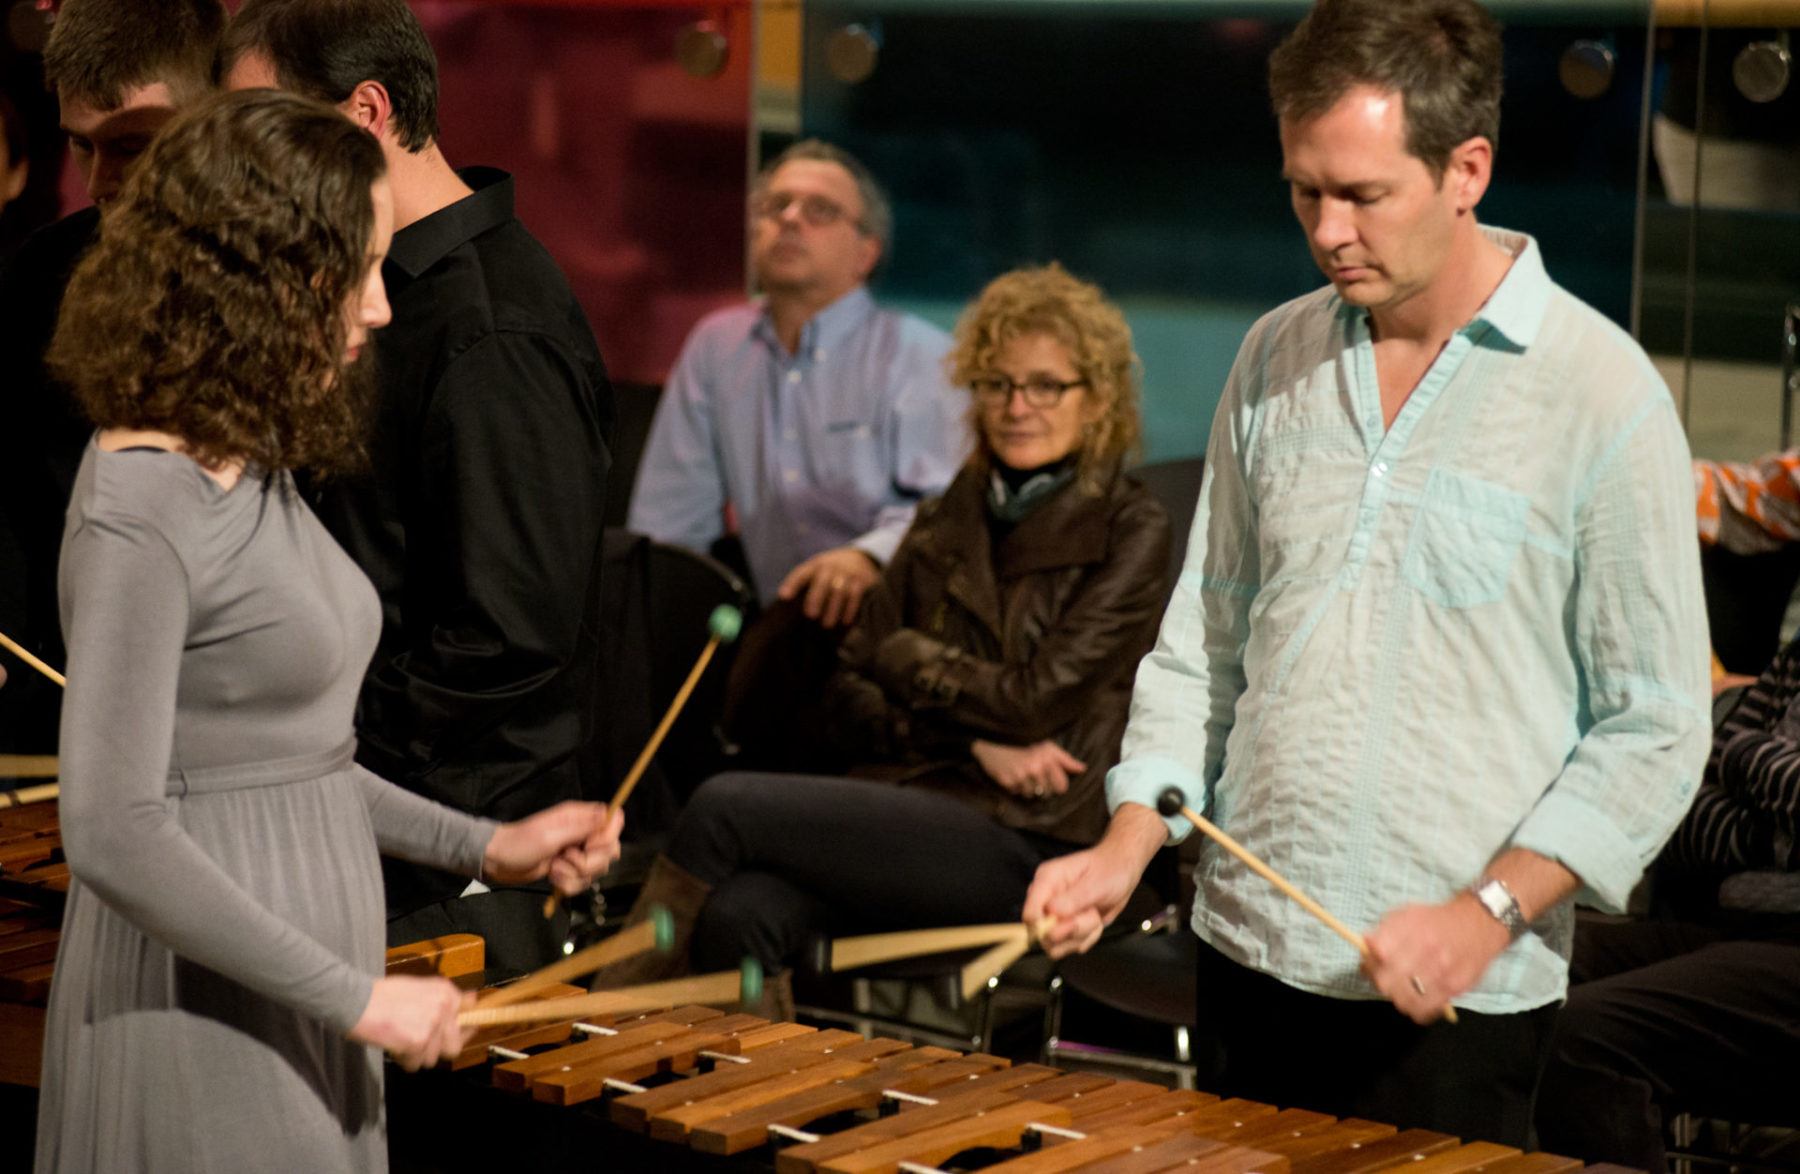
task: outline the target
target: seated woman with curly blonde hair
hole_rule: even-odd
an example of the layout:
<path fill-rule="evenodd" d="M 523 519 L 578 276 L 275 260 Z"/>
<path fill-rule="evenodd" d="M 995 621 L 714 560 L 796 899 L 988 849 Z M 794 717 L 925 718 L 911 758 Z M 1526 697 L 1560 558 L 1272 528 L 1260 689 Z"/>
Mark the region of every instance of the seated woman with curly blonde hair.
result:
<path fill-rule="evenodd" d="M 736 773 L 715 776 L 693 796 L 651 872 L 632 915 L 665 904 L 690 938 L 693 966 L 726 968 L 748 953 L 772 968 L 791 962 L 810 935 L 1014 920 L 1039 862 L 1093 842 L 1106 824 L 1103 777 L 1116 760 L 1136 665 L 1154 641 L 1165 593 L 1170 540 L 1167 516 L 1151 493 L 1121 469 L 1140 433 L 1130 328 L 1097 288 L 1053 265 L 1012 272 L 993 281 L 962 317 L 950 361 L 954 382 L 971 389 L 975 451 L 942 497 L 926 503 L 845 640 L 825 700 L 829 728 L 851 777 Z M 655 960 L 632 960 L 601 975 L 604 986 L 642 980 L 660 969 Z"/>

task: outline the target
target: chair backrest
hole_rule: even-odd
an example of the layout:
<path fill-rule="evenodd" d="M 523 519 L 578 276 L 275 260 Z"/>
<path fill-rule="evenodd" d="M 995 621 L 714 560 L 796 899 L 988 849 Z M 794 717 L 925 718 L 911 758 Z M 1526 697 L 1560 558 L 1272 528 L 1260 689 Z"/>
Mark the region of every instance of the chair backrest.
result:
<path fill-rule="evenodd" d="M 1800 543 L 1791 543 L 1772 552 L 1747 555 L 1734 554 L 1719 547 L 1702 547 L 1702 566 L 1707 610 L 1713 647 L 1724 667 L 1731 672 L 1757 676 L 1770 664 L 1779 648 L 1782 624 L 1800 574 Z"/>
<path fill-rule="evenodd" d="M 1189 533 L 1196 511 L 1205 460 L 1199 456 L 1144 465 L 1132 470 L 1132 474 L 1155 494 L 1169 516 L 1172 529 L 1171 558 L 1168 591 L 1172 591 L 1184 559 Z"/>
<path fill-rule="evenodd" d="M 708 618 L 715 607 L 726 603 L 744 612 L 754 600 L 745 581 L 707 556 L 611 527 L 606 532 L 601 591 L 601 650 L 600 682 L 592 733 L 581 755 L 583 790 L 591 798 L 606 802 L 616 791 L 708 641 Z M 634 838 L 666 829 L 696 786 L 725 765 L 725 755 L 716 730 L 732 649 L 726 644 L 717 653 L 626 806 L 629 834 Z"/>
<path fill-rule="evenodd" d="M 625 527 L 636 474 L 663 390 L 660 384 L 614 381 L 612 387 L 617 416 L 612 447 L 613 464 L 609 473 L 604 518 L 606 526 Z"/>

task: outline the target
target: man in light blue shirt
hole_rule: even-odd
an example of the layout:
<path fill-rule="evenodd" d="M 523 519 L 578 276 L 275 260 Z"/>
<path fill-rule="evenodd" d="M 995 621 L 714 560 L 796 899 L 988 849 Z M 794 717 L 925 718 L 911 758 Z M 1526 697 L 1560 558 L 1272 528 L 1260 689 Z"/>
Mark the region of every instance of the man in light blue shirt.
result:
<path fill-rule="evenodd" d="M 1193 540 L 1157 646 L 1140 668 L 1122 762 L 1107 780 L 1114 820 L 1100 846 L 1042 867 L 1024 913 L 1058 919 L 1046 942 L 1055 954 L 1091 945 L 1159 846 L 1191 828 L 1154 810 L 1168 786 L 1366 938 L 1363 955 L 1230 856 L 1209 846 L 1200 856 L 1194 922 L 1201 944 L 1201 1007 L 1220 1007 L 1225 1092 L 1519 1145 L 1528 1137 L 1531 1093 L 1566 976 L 1575 897 L 1617 909 L 1690 802 L 1708 749 L 1707 648 L 1685 441 L 1669 393 L 1632 340 L 1549 280 L 1534 240 L 1477 225 L 1474 210 L 1491 176 L 1501 84 L 1499 28 L 1471 0 L 1331 0 L 1321 3 L 1272 57 L 1270 78 L 1293 205 L 1329 286 L 1265 315 L 1245 340 L 1215 419 Z"/>
<path fill-rule="evenodd" d="M 704 552 L 726 532 L 727 507 L 734 513 L 756 591 L 764 604 L 795 598 L 826 629 L 848 624 L 903 536 L 918 501 L 947 487 L 967 448 L 966 395 L 948 388 L 943 365 L 949 337 L 920 319 L 878 308 L 864 285 L 888 245 L 891 219 L 886 200 L 867 169 L 845 152 L 815 140 L 790 147 L 762 173 L 750 197 L 752 267 L 764 301 L 711 314 L 690 335 L 662 396 L 633 491 L 627 526 L 654 538 Z"/>

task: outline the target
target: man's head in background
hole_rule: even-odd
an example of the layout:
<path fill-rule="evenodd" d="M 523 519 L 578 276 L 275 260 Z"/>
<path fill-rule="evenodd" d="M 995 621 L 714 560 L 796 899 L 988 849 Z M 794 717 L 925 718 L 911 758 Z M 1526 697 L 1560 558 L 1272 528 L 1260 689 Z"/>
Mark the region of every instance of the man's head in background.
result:
<path fill-rule="evenodd" d="M 416 154 L 434 145 L 438 135 L 438 84 L 436 56 L 419 22 L 403 0 L 246 0 L 226 31 L 219 62 L 221 80 L 229 90 L 261 86 L 289 90 L 338 107 L 387 146 Z"/>
<path fill-rule="evenodd" d="M 59 100 L 62 127 L 69 136 L 71 152 L 92 200 L 103 207 L 121 189 L 130 168 L 158 131 L 178 109 L 210 91 L 214 85 L 214 65 L 227 16 L 221 0 L 66 0 L 58 13 L 44 55 L 45 81 Z"/>

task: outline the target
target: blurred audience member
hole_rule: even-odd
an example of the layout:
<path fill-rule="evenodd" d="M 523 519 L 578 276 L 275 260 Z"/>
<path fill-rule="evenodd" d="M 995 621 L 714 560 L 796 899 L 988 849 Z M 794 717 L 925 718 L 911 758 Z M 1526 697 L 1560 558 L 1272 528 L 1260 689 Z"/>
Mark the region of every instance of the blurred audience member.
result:
<path fill-rule="evenodd" d="M 1795 642 L 1744 692 L 1715 731 L 1711 754 L 1695 803 L 1663 853 L 1658 879 L 1659 902 L 1672 886 L 1704 894 L 1700 907 L 1682 910 L 1677 920 L 1581 924 L 1574 951 L 1568 1000 L 1559 1016 L 1538 1098 L 1537 1125 L 1542 1147 L 1590 1162 L 1608 1162 L 1665 1174 L 1664 1125 L 1674 1113 L 1729 1114 L 1734 1119 L 1788 1124 L 1800 1096 L 1800 876 L 1796 868 L 1796 825 L 1800 818 L 1800 642 Z"/>
<path fill-rule="evenodd" d="M 0 275 L 0 408 L 14 444 L 0 481 L 0 508 L 6 511 L 23 559 L 25 625 L 22 633 L 9 633 L 50 664 L 61 667 L 64 656 L 56 598 L 56 576 L 65 512 L 91 428 L 43 364 L 69 277 L 96 237 L 99 219 L 158 130 L 176 111 L 211 91 L 214 56 L 227 14 L 220 0 L 64 0 L 43 57 L 44 79 L 56 96 L 70 152 L 94 204 L 36 232 L 23 243 Z M 17 749 L 54 750 L 60 694 L 48 681 L 21 681 L 0 722 L 13 727 Z"/>
<path fill-rule="evenodd" d="M 942 366 L 949 339 L 920 319 L 877 307 L 865 284 L 891 244 L 891 213 L 886 196 L 864 165 L 839 148 L 810 139 L 783 151 L 759 176 L 749 198 L 751 263 L 762 300 L 711 314 L 691 332 L 661 399 L 633 489 L 627 526 L 658 540 L 706 553 L 723 537 L 736 535 L 764 614 L 744 633 L 726 690 L 723 729 L 739 749 L 738 763 L 770 769 L 815 769 L 819 764 L 803 749 L 815 742 L 816 700 L 835 663 L 835 644 L 900 543 L 920 499 L 945 490 L 966 448 L 963 393 L 948 388 Z"/>
<path fill-rule="evenodd" d="M 1699 533 L 1703 543 L 1717 545 L 1735 554 L 1754 554 L 1773 550 L 1800 537 L 1800 449 L 1764 455 L 1754 461 L 1743 463 L 1695 460 L 1693 464 L 1698 504 Z"/>
<path fill-rule="evenodd" d="M 30 174 L 29 141 L 26 124 L 19 110 L 5 94 L 0 94 L 0 214 L 23 194 Z M 0 254 L 4 254 L 12 243 L 0 234 Z"/>
<path fill-rule="evenodd" d="M 800 599 L 806 615 L 828 629 L 848 625 L 902 538 L 920 498 L 945 490 L 966 448 L 962 418 L 967 399 L 947 387 L 942 365 L 949 339 L 918 318 L 878 308 L 864 285 L 890 245 L 891 213 L 885 196 L 864 165 L 837 147 L 811 140 L 791 146 L 761 173 L 750 196 L 752 266 L 763 300 L 709 315 L 689 336 L 660 403 L 634 487 L 628 523 L 632 530 L 704 553 L 727 532 L 727 508 L 734 513 L 754 587 L 763 603 Z"/>

